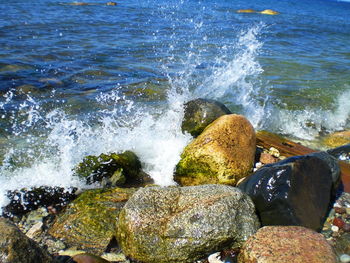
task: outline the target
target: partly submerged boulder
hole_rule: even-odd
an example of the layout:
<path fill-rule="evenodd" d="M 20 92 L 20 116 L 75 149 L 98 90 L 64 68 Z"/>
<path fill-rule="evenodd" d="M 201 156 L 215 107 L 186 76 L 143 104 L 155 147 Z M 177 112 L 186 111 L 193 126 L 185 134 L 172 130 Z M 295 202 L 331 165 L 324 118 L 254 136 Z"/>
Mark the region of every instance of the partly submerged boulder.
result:
<path fill-rule="evenodd" d="M 350 129 L 349 131 L 345 131 L 337 132 L 327 135 L 323 140 L 323 142 L 326 146 L 331 147 L 338 147 L 350 143 Z"/>
<path fill-rule="evenodd" d="M 0 217 L 0 263 L 47 263 L 52 262 L 51 256 L 45 251 L 38 246 L 39 245 L 29 238 L 18 229 L 13 223 L 6 219 Z"/>
<path fill-rule="evenodd" d="M 57 238 L 63 239 L 66 244 L 79 247 L 89 251 L 101 253 L 104 251 L 115 234 L 115 221 L 119 214 L 120 210 L 135 191 L 133 188 L 115 188 L 111 189 L 101 189 L 89 190 L 81 194 L 78 198 L 68 205 L 63 213 L 59 214 L 55 222 L 49 230 L 49 234 Z"/>
<path fill-rule="evenodd" d="M 255 132 L 253 127 L 245 117 L 240 115 L 231 114 L 229 115 L 223 115 L 212 123 L 204 130 L 202 134 L 192 141 L 183 151 L 180 162 L 176 165 L 175 181 L 182 185 L 196 185 L 210 183 L 217 183 L 235 185 L 239 179 L 243 178 L 251 173 L 255 156 L 256 145 L 255 144 Z"/>
<path fill-rule="evenodd" d="M 258 219 L 254 212 L 254 206 L 250 198 L 238 189 L 230 186 L 220 185 L 202 185 L 189 187 L 151 187 L 139 189 L 128 201 L 119 215 L 117 240 L 125 255 L 135 260 L 147 263 L 168 263 L 193 262 L 208 255 L 213 252 L 223 249 L 241 246 L 248 237 L 256 232 L 259 226 Z"/>
<path fill-rule="evenodd" d="M 254 262 L 265 263 L 283 263 L 287 262 L 302 263 L 306 262 L 315 263 L 332 263 L 336 262 L 336 257 L 331 246 L 329 245 L 327 241 L 322 235 L 304 227 L 294 226 L 270 226 L 259 229 L 255 235 L 251 236 L 247 242 L 244 245 L 238 258 L 238 263 L 250 263 Z"/>
<path fill-rule="evenodd" d="M 192 136 L 196 137 L 211 123 L 222 115 L 231 114 L 231 111 L 223 104 L 215 100 L 198 98 L 200 99 L 191 100 L 184 105 L 184 118 L 182 124 L 182 131 L 190 133 Z"/>
<path fill-rule="evenodd" d="M 111 187 L 127 185 L 140 185 L 151 180 L 146 174 L 141 171 L 141 164 L 137 156 L 133 152 L 129 151 L 124 152 L 119 154 L 115 153 L 107 154 L 102 154 L 98 156 L 88 156 L 84 158 L 83 162 L 79 163 L 74 170 L 74 175 L 79 177 L 85 179 L 88 184 L 99 182 L 104 186 Z"/>
<path fill-rule="evenodd" d="M 333 156 L 339 160 L 350 162 L 350 144 L 346 144 L 333 149 L 327 150 L 327 153 Z"/>
<path fill-rule="evenodd" d="M 335 194 L 335 184 L 339 183 L 340 171 L 337 160 L 331 156 L 325 153 L 316 153 L 308 155 L 291 157 L 277 163 L 267 165 L 258 170 L 257 172 L 243 180 L 244 181 L 237 186 L 250 196 L 255 204 L 258 214 L 263 225 L 291 225 L 304 226 L 316 230 L 321 229 L 327 214 L 330 202 Z"/>
<path fill-rule="evenodd" d="M 40 207 L 47 207 L 51 206 L 59 210 L 61 208 L 76 197 L 75 191 L 78 189 L 74 188 L 67 189 L 62 187 L 53 187 L 43 186 L 41 187 L 34 187 L 28 189 L 24 188 L 20 190 L 8 191 L 7 196 L 10 200 L 9 204 L 2 208 L 3 214 L 5 217 L 20 216 L 31 211 L 35 210 Z"/>

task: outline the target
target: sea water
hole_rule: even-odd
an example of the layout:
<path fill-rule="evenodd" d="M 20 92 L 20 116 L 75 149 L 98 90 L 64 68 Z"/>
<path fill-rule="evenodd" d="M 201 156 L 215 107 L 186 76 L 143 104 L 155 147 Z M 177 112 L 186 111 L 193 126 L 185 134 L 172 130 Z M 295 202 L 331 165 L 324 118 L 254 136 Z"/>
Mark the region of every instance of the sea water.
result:
<path fill-rule="evenodd" d="M 345 1 L 307 0 L 282 1 L 169 0 L 120 1 L 117 6 L 108 6 L 102 1 L 87 0 L 88 5 L 72 5 L 73 1 L 38 0 L 34 1 L 19 0 L 11 1 L 0 0 L 0 161 L 0 207 L 7 203 L 6 191 L 35 186 L 87 187 L 72 175 L 72 169 L 87 155 L 133 150 L 139 157 L 145 171 L 151 175 L 158 185 L 173 185 L 173 171 L 183 149 L 192 138 L 181 130 L 184 103 L 195 98 L 211 98 L 222 102 L 234 112 L 245 115 L 257 129 L 264 129 L 310 143 L 327 133 L 350 128 L 350 4 Z M 273 9 L 281 14 L 273 16 L 256 13 L 248 14 L 237 13 L 238 8 L 258 10 Z"/>

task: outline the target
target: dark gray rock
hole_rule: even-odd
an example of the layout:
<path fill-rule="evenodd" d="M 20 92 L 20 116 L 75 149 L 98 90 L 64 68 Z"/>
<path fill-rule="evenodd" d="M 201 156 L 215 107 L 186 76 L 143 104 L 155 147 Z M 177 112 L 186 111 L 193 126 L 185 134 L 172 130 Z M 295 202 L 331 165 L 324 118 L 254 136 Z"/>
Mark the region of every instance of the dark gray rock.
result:
<path fill-rule="evenodd" d="M 0 218 L 0 263 L 47 263 L 52 262 L 51 256 L 45 251 L 40 248 L 34 241 L 30 239 L 26 236 L 12 223 L 8 220 L 4 218 Z"/>
<path fill-rule="evenodd" d="M 267 165 L 260 169 L 255 173 L 244 180 L 238 187 L 252 198 L 263 226 L 270 225 L 294 225 L 307 227 L 319 231 L 322 227 L 328 211 L 330 203 L 335 193 L 334 188 L 334 183 L 339 182 L 340 172 L 337 160 L 322 153 L 317 153 L 308 155 L 292 157 L 276 163 Z"/>
<path fill-rule="evenodd" d="M 193 262 L 208 255 L 213 252 L 227 248 L 239 247 L 246 241 L 248 237 L 256 232 L 259 227 L 258 219 L 254 211 L 254 205 L 249 197 L 236 188 L 224 185 L 203 185 L 187 187 L 151 187 L 140 189 L 130 198 L 120 213 L 117 228 L 117 240 L 125 255 L 135 260 L 147 263 L 148 262 Z"/>
<path fill-rule="evenodd" d="M 196 137 L 211 123 L 219 117 L 227 114 L 231 114 L 231 111 L 223 104 L 219 102 L 214 100 L 206 99 L 199 98 L 188 102 L 184 105 L 185 110 L 184 117 L 182 124 L 182 131 L 190 133 L 192 136 Z"/>
<path fill-rule="evenodd" d="M 11 191 L 7 191 L 7 196 L 10 200 L 10 202 L 7 206 L 3 207 L 3 216 L 7 217 L 20 216 L 31 211 L 35 210 L 40 207 L 46 207 L 50 206 L 55 208 L 59 210 L 61 208 L 67 204 L 67 203 L 76 198 L 76 188 L 67 189 L 60 187 L 51 187 L 44 186 L 40 187 L 35 187 L 27 189 L 25 188 L 19 190 Z"/>
<path fill-rule="evenodd" d="M 346 145 L 341 146 L 333 149 L 327 150 L 327 153 L 331 155 L 340 160 L 350 162 L 350 144 L 346 144 Z"/>

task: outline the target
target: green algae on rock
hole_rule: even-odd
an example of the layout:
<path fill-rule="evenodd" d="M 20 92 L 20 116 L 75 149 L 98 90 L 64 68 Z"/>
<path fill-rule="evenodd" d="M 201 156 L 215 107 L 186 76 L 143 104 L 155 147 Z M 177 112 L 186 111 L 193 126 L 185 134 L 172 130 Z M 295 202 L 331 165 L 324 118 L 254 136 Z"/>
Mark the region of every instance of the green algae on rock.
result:
<path fill-rule="evenodd" d="M 102 154 L 98 156 L 86 156 L 83 160 L 83 162 L 79 163 L 74 170 L 74 175 L 78 176 L 85 179 L 88 184 L 102 181 L 105 186 L 120 186 L 124 184 L 129 182 L 136 181 L 136 183 L 141 183 L 142 179 L 138 176 L 141 175 L 141 164 L 137 156 L 133 152 L 129 151 L 124 152 L 119 154 L 115 153 L 107 154 Z"/>
<path fill-rule="evenodd" d="M 115 234 L 115 220 L 118 216 L 121 209 L 129 198 L 136 190 L 132 188 L 114 188 L 110 189 L 101 189 L 89 190 L 81 194 L 78 198 L 68 205 L 64 212 L 58 216 L 55 222 L 49 230 L 49 234 L 57 238 L 63 239 L 65 243 L 71 246 L 77 246 L 92 252 L 101 253 L 104 251 Z"/>
<path fill-rule="evenodd" d="M 182 131 L 190 133 L 192 136 L 196 137 L 211 123 L 222 115 L 231 114 L 231 111 L 223 104 L 219 102 L 214 100 L 206 99 L 199 98 L 199 99 L 192 100 L 188 102 L 184 105 L 184 118 L 182 124 Z"/>
<path fill-rule="evenodd" d="M 182 185 L 196 185 L 210 183 L 216 183 L 234 185 L 242 178 L 250 174 L 253 166 L 255 156 L 256 144 L 256 140 L 254 128 L 244 116 L 233 114 L 229 114 L 220 117 L 212 123 L 195 139 L 185 148 L 181 156 L 181 161 L 177 164 L 175 174 L 175 181 Z"/>
<path fill-rule="evenodd" d="M 147 263 L 168 263 L 193 262 L 221 249 L 240 247 L 250 236 L 256 232 L 260 225 L 251 199 L 237 188 L 225 185 L 202 185 L 186 187 L 149 187 L 139 189 L 128 201 L 120 213 L 117 223 L 117 240 L 125 255 L 135 260 Z"/>

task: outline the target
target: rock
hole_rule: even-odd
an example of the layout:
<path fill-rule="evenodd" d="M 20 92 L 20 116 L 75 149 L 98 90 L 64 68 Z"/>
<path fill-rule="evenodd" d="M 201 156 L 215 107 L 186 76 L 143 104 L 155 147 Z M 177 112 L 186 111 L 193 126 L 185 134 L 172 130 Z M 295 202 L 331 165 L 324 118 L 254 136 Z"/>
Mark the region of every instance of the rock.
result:
<path fill-rule="evenodd" d="M 78 263 L 108 263 L 110 262 L 100 257 L 87 253 L 82 253 L 84 254 L 80 254 L 73 257 L 73 260 Z"/>
<path fill-rule="evenodd" d="M 215 183 L 235 185 L 237 181 L 251 173 L 253 166 L 256 148 L 255 141 L 255 134 L 254 129 L 250 123 L 245 117 L 240 115 L 231 114 L 229 115 L 223 115 L 212 123 L 204 130 L 202 134 L 192 141 L 183 151 L 180 162 L 176 165 L 175 181 L 182 185 L 194 185 L 210 183 Z"/>
<path fill-rule="evenodd" d="M 350 143 L 350 131 L 343 131 L 341 132 L 336 132 L 325 137 L 322 142 L 327 146 L 332 148 L 341 146 Z"/>
<path fill-rule="evenodd" d="M 331 155 L 340 160 L 350 162 L 350 144 L 347 144 L 333 149 L 327 150 L 327 153 Z"/>
<path fill-rule="evenodd" d="M 119 216 L 117 238 L 118 243 L 126 256 L 145 263 L 156 262 L 168 263 L 193 262 L 221 249 L 241 246 L 247 238 L 257 230 L 259 226 L 258 219 L 254 212 L 254 206 L 249 197 L 236 188 L 224 185 L 203 185 L 187 187 L 149 187 L 140 189 L 131 197 L 122 210 Z"/>
<path fill-rule="evenodd" d="M 13 217 L 14 215 L 21 216 L 24 214 L 36 209 L 40 207 L 45 207 L 52 206 L 58 209 L 66 205 L 69 201 L 73 200 L 76 196 L 75 194 L 76 188 L 67 189 L 60 187 L 50 187 L 44 186 L 40 187 L 36 187 L 28 189 L 24 188 L 20 190 L 10 191 L 7 192 L 7 196 L 10 200 L 10 203 L 2 209 L 4 217 Z"/>
<path fill-rule="evenodd" d="M 264 10 L 260 12 L 261 14 L 272 15 L 278 15 L 279 13 L 279 12 L 269 9 L 265 9 L 267 10 Z"/>
<path fill-rule="evenodd" d="M 249 263 L 253 262 L 266 263 L 283 263 L 287 262 L 302 263 L 306 262 L 319 263 L 332 263 L 336 262 L 336 258 L 331 246 L 329 245 L 327 241 L 322 235 L 304 227 L 292 226 L 270 226 L 259 229 L 257 233 L 249 238 L 249 239 L 244 245 L 238 257 L 238 263 Z"/>
<path fill-rule="evenodd" d="M 339 255 L 346 254 L 350 254 L 350 233 L 346 233 L 348 232 L 341 234 L 340 236 L 336 241 L 334 246 L 336 254 Z"/>
<path fill-rule="evenodd" d="M 135 189 L 129 188 L 115 188 L 111 189 L 100 189 L 90 190 L 83 193 L 75 200 L 69 204 L 63 213 L 59 214 L 55 222 L 49 230 L 49 234 L 57 238 L 63 239 L 65 243 L 71 246 L 75 246 L 80 247 L 87 251 L 101 253 L 105 250 L 115 233 L 115 220 L 118 216 L 121 209 L 129 198 L 135 191 Z"/>
<path fill-rule="evenodd" d="M 192 100 L 188 102 L 184 105 L 184 118 L 182 124 L 182 131 L 190 133 L 192 136 L 196 137 L 211 123 L 222 115 L 231 114 L 231 111 L 223 104 L 217 101 L 208 99 L 203 99 L 199 98 L 199 99 Z"/>
<path fill-rule="evenodd" d="M 340 262 L 345 263 L 346 263 L 350 262 L 350 256 L 346 254 L 342 254 L 344 255 L 341 255 L 339 259 L 340 259 Z"/>
<path fill-rule="evenodd" d="M 257 212 L 261 220 L 262 225 L 291 225 L 304 226 L 316 230 L 321 230 L 328 211 L 330 202 L 334 193 L 333 188 L 333 181 L 339 181 L 339 168 L 335 169 L 337 162 L 335 158 L 326 158 L 324 154 L 311 154 L 309 155 L 291 157 L 277 163 L 266 165 L 240 183 L 238 187 L 250 196 L 255 204 Z"/>
<path fill-rule="evenodd" d="M 268 153 L 261 153 L 259 161 L 264 164 L 268 164 L 277 162 L 278 160 L 277 158 Z"/>
<path fill-rule="evenodd" d="M 88 5 L 88 3 L 82 2 L 74 2 L 70 3 L 70 5 L 79 6 L 83 6 Z"/>
<path fill-rule="evenodd" d="M 8 220 L 4 218 L 0 218 L 0 263 L 47 263 L 52 262 L 52 258 L 47 252 L 43 250 L 32 240 L 27 237 L 12 223 Z"/>
<path fill-rule="evenodd" d="M 97 182 L 101 182 L 103 186 L 111 187 L 129 185 L 136 186 L 147 182 L 151 182 L 151 178 L 141 171 L 141 164 L 137 156 L 132 151 L 126 151 L 120 154 L 113 153 L 109 154 L 102 154 L 98 156 L 88 156 L 84 158 L 83 162 L 79 163 L 74 170 L 74 175 L 86 180 L 87 184 L 91 184 Z"/>
<path fill-rule="evenodd" d="M 118 4 L 115 2 L 107 2 L 106 5 L 109 6 L 115 6 Z"/>

